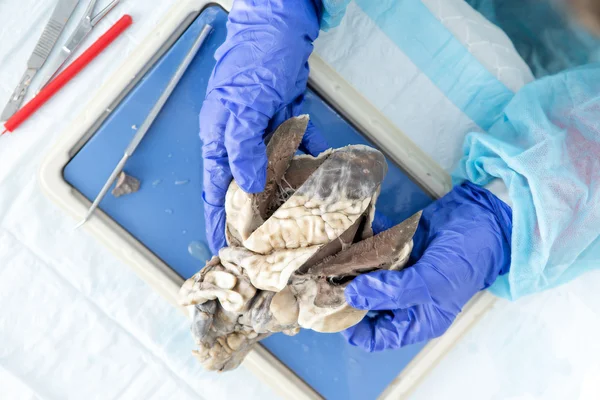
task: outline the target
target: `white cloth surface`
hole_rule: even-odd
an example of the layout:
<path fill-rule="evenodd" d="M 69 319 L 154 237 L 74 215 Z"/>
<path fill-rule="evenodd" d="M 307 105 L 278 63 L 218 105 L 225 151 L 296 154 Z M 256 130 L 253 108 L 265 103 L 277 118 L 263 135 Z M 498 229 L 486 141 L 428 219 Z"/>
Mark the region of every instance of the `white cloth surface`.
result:
<path fill-rule="evenodd" d="M 162 17 L 175 0 L 126 0 L 98 26 L 88 43 L 100 35 L 125 12 L 132 14 L 135 24 L 104 53 L 16 133 L 0 138 L 0 345 L 0 398 L 21 399 L 234 399 L 268 399 L 276 396 L 244 368 L 222 375 L 204 372 L 190 355 L 192 345 L 186 320 L 107 250 L 83 231 L 73 232 L 73 222 L 43 196 L 35 180 L 42 157 L 70 121 L 85 108 L 85 104 Z M 499 301 L 433 371 L 414 394 L 413 399 L 451 398 L 472 399 L 600 399 L 600 345 L 595 337 L 600 327 L 600 271 L 564 286 L 515 302 Z M 345 46 L 347 53 L 320 54 L 444 167 L 452 165 L 456 142 L 473 124 L 452 111 L 452 104 L 443 105 L 443 96 L 415 101 L 407 111 L 406 96 L 436 92 L 423 76 L 401 74 L 382 60 L 385 50 L 353 61 L 350 56 L 377 37 L 376 26 L 370 31 L 360 31 L 354 46 Z M 3 0 L 0 6 L 0 105 L 4 105 L 25 68 L 25 64 L 56 0 Z M 336 28 L 325 35 L 316 48 L 320 52 L 344 45 L 350 38 Z M 424 107 L 451 110 L 435 118 L 420 109 Z M 397 89 L 403 79 L 408 79 L 411 89 L 401 96 Z M 443 132 L 453 132 L 450 138 L 439 137 Z M 371 84 L 380 92 L 374 99 Z M 342 25 L 354 21 L 351 14 Z M 357 40 L 372 34 L 368 42 Z"/>
<path fill-rule="evenodd" d="M 416 144 L 447 171 L 451 171 L 462 154 L 463 139 L 466 133 L 483 130 L 470 117 L 446 96 L 443 92 L 379 26 L 355 2 L 351 2 L 339 27 L 322 33 L 315 44 L 315 51 L 346 80 L 360 92 Z M 423 4 L 441 25 L 445 28 L 495 77 L 511 91 L 515 92 L 526 83 L 533 80 L 533 76 L 504 33 L 489 22 L 462 0 L 422 0 Z M 427 35 L 427 28 L 418 34 Z M 420 7 L 414 12 L 423 12 L 424 8 Z M 394 24 L 393 20 L 387 24 Z"/>

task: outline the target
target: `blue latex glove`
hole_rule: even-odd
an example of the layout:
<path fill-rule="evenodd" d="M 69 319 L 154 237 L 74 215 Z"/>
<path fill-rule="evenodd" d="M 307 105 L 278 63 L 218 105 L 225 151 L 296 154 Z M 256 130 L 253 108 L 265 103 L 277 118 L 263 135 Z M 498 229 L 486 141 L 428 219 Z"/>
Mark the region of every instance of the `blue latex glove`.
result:
<path fill-rule="evenodd" d="M 226 190 L 233 178 L 244 191 L 251 193 L 262 192 L 265 184 L 267 159 L 264 137 L 285 120 L 300 113 L 309 72 L 307 60 L 313 49 L 312 42 L 318 37 L 321 6 L 320 0 L 235 0 L 228 18 L 227 37 L 223 45 L 215 52 L 216 64 L 208 85 L 206 98 L 200 113 L 200 136 L 203 142 L 204 171 L 203 175 L 204 189 L 203 195 L 207 236 L 213 254 L 225 245 L 225 218 L 224 207 Z M 310 124 L 300 149 L 315 156 L 329 147 Z"/>
<path fill-rule="evenodd" d="M 376 310 L 375 316 L 366 316 L 359 324 L 343 332 L 349 343 L 371 352 L 392 349 L 438 337 L 446 331 L 468 300 L 479 291 L 491 285 L 499 274 L 506 273 L 510 267 L 512 216 L 511 209 L 491 193 L 468 182 L 454 188 L 450 193 L 425 209 L 414 239 L 414 248 L 411 257 L 412 266 L 400 271 L 378 271 L 355 278 L 345 290 L 345 296 L 350 305 L 359 309 Z"/>

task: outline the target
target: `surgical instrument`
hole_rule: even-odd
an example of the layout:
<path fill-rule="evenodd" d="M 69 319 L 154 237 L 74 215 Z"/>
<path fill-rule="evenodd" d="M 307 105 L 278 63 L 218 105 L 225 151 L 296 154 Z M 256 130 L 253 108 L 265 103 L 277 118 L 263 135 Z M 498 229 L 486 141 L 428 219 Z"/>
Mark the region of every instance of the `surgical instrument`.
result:
<path fill-rule="evenodd" d="M 45 87 L 37 95 L 5 122 L 4 126 L 6 130 L 0 134 L 0 136 L 7 132 L 12 132 L 34 113 L 65 85 L 82 70 L 99 54 L 105 49 L 124 31 L 133 23 L 132 17 L 126 14 L 120 19 L 81 55 L 53 80 Z"/>
<path fill-rule="evenodd" d="M 38 91 L 45 87 L 58 73 L 65 63 L 102 18 L 108 14 L 121 0 L 114 0 L 94 16 L 92 16 L 97 0 L 90 0 L 82 18 L 77 27 L 62 47 L 59 55 L 56 60 L 53 60 L 51 69 L 44 77 Z"/>
<path fill-rule="evenodd" d="M 79 0 L 59 0 L 42 34 L 27 63 L 27 68 L 19 83 L 10 98 L 1 115 L 0 120 L 5 121 L 9 119 L 20 107 L 25 97 L 28 88 L 39 69 L 43 66 L 56 43 L 66 24 L 70 18 Z"/>
<path fill-rule="evenodd" d="M 182 77 L 212 30 L 212 26 L 206 24 L 202 30 L 171 79 L 144 121 L 137 131 L 126 149 L 124 154 L 90 207 L 84 218 L 74 229 L 77 229 L 86 223 L 92 215 L 124 167 L 129 158 L 131 157 L 167 101 Z"/>

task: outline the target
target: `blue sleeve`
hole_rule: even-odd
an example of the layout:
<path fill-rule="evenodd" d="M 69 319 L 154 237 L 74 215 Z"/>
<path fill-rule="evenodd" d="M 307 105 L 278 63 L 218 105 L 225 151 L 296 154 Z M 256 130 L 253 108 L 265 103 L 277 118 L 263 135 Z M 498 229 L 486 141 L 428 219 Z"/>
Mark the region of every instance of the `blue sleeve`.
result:
<path fill-rule="evenodd" d="M 466 179 L 483 186 L 495 178 L 501 178 L 507 186 L 513 208 L 513 223 L 511 265 L 509 274 L 500 277 L 491 289 L 501 296 L 514 299 L 558 285 L 600 265 L 600 64 L 594 64 L 562 72 L 531 83 L 519 91 L 487 134 L 472 133 L 467 136 L 457 178 Z"/>
<path fill-rule="evenodd" d="M 346 9 L 351 0 L 322 0 L 321 27 L 322 30 L 326 31 L 339 25 L 345 13 Z"/>

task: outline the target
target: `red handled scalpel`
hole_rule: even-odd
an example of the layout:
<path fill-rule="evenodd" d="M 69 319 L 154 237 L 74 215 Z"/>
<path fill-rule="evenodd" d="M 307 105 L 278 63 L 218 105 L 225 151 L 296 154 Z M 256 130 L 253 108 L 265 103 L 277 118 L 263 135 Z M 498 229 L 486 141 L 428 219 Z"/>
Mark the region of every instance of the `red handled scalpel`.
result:
<path fill-rule="evenodd" d="M 80 56 L 44 88 L 22 108 L 4 123 L 5 131 L 1 133 L 12 132 L 33 114 L 74 77 L 82 70 L 99 54 L 105 49 L 125 30 L 132 24 L 133 21 L 130 15 L 124 15 L 105 33 Z"/>

